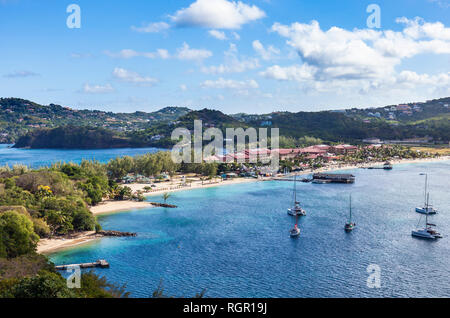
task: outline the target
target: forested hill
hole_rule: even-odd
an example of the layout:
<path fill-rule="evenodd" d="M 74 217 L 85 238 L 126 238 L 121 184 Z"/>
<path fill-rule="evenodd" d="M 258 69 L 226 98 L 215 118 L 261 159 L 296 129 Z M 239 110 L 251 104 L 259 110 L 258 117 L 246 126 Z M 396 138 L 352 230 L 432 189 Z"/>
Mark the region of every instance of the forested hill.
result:
<path fill-rule="evenodd" d="M 190 112 L 190 109 L 182 107 L 166 107 L 155 112 L 116 113 L 94 110 L 79 110 L 52 104 L 45 106 L 26 100 L 18 98 L 0 98 L 0 143 L 13 143 L 17 141 L 19 137 L 30 131 L 41 128 L 53 128 L 66 125 L 99 127 L 114 131 L 118 133 L 133 131 L 146 128 L 150 124 L 165 121 L 172 121 Z"/>
<path fill-rule="evenodd" d="M 48 149 L 99 149 L 116 148 L 141 147 L 142 144 L 132 142 L 131 139 L 125 136 L 120 136 L 109 130 L 99 128 L 72 126 L 63 126 L 52 129 L 38 129 L 28 133 L 24 136 L 20 137 L 14 147 L 19 148 Z"/>
<path fill-rule="evenodd" d="M 167 108 L 160 111 L 160 119 L 142 120 L 151 113 L 116 114 L 100 112 L 97 119 L 93 119 L 95 111 L 76 111 L 51 105 L 43 109 L 30 102 L 27 108 L 20 110 L 22 121 L 6 120 L 5 124 L 23 128 L 24 120 L 45 120 L 50 127 L 27 127 L 21 134 L 23 138 L 11 140 L 17 142 L 16 147 L 47 148 L 109 148 L 132 147 L 170 147 L 175 143 L 170 139 L 173 129 L 181 127 L 193 130 L 194 119 L 202 120 L 204 129 L 214 127 L 225 131 L 226 128 L 253 127 L 279 128 L 281 136 L 290 139 L 289 145 L 304 137 L 315 137 L 327 142 L 343 142 L 356 143 L 368 138 L 379 138 L 383 140 L 402 140 L 414 138 L 426 138 L 433 142 L 442 144 L 450 142 L 450 97 L 423 103 L 404 104 L 368 109 L 351 109 L 335 111 L 307 112 L 278 112 L 262 115 L 252 115 L 246 114 L 228 115 L 216 110 L 207 109 L 193 111 L 183 108 Z M 51 109 L 51 113 L 62 112 L 54 120 L 30 110 L 37 108 L 40 112 Z M 5 114 L 11 107 L 3 98 L 3 106 L 0 116 L 0 135 L 2 132 L 2 119 L 5 120 Z M 89 112 L 83 119 L 76 118 L 78 112 Z M 8 115 L 14 118 L 21 117 L 10 112 Z M 136 121 L 126 121 L 130 115 Z"/>

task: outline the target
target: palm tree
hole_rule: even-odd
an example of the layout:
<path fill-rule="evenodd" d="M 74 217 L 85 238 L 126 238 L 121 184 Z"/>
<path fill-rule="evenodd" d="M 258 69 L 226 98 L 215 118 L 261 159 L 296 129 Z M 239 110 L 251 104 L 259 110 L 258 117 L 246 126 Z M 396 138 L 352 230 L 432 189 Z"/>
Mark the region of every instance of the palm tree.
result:
<path fill-rule="evenodd" d="M 169 199 L 171 195 L 168 193 L 164 193 L 163 196 L 164 203 L 166 204 L 167 200 Z"/>

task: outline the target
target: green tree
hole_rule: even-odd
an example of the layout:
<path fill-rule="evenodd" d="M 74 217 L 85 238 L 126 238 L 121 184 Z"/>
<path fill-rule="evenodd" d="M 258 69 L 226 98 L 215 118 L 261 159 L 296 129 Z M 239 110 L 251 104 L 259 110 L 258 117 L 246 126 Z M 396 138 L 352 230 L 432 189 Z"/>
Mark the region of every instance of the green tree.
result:
<path fill-rule="evenodd" d="M 37 275 L 33 277 L 27 277 L 20 280 L 12 289 L 12 293 L 15 298 L 72 298 L 75 296 L 74 292 L 67 287 L 66 280 L 59 274 L 46 271 L 42 271 Z"/>
<path fill-rule="evenodd" d="M 0 257 L 4 257 L 11 258 L 26 254 L 35 251 L 39 237 L 35 234 L 32 221 L 27 216 L 13 212 L 5 212 L 0 215 Z"/>
<path fill-rule="evenodd" d="M 164 203 L 168 202 L 167 201 L 171 196 L 172 195 L 168 193 L 164 193 L 163 196 Z"/>

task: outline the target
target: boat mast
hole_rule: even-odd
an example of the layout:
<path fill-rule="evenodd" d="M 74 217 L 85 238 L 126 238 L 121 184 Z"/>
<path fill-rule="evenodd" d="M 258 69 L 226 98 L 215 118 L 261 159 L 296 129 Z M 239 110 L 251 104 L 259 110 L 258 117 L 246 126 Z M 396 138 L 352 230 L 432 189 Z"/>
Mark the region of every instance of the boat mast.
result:
<path fill-rule="evenodd" d="M 429 202 L 429 194 L 427 194 L 426 207 L 426 227 L 424 228 L 428 228 L 428 220 L 429 208 L 428 210 Z"/>
<path fill-rule="evenodd" d="M 296 175 L 294 175 L 294 207 L 297 203 L 297 198 L 296 193 L 297 195 L 296 188 Z"/>
<path fill-rule="evenodd" d="M 349 223 L 352 223 L 352 196 L 350 193 L 350 218 Z"/>
<path fill-rule="evenodd" d="M 428 174 L 425 174 L 425 178 L 426 176 L 425 181 L 425 204 L 427 207 L 428 209 L 427 197 L 428 179 Z"/>

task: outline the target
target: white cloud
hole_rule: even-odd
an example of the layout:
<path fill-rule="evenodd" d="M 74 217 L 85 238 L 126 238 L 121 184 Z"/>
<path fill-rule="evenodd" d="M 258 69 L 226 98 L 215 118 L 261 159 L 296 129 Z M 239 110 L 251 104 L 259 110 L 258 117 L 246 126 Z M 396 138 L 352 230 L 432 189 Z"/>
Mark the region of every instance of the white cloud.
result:
<path fill-rule="evenodd" d="M 239 41 L 241 39 L 240 35 L 236 32 L 232 32 L 232 34 L 235 40 Z"/>
<path fill-rule="evenodd" d="M 430 2 L 435 3 L 442 8 L 446 9 L 449 8 L 450 8 L 450 1 L 448 0 L 427 0 Z"/>
<path fill-rule="evenodd" d="M 133 50 L 129 49 L 125 49 L 115 53 L 109 51 L 105 51 L 105 54 L 111 57 L 115 58 L 119 58 L 128 59 L 136 57 L 143 57 L 151 59 L 159 58 L 163 59 L 167 59 L 171 57 L 168 51 L 164 49 L 159 49 L 154 52 L 140 52 Z"/>
<path fill-rule="evenodd" d="M 191 49 L 187 43 L 185 42 L 182 47 L 177 50 L 177 58 L 181 60 L 189 60 L 200 61 L 210 57 L 214 54 L 210 51 L 202 49 Z"/>
<path fill-rule="evenodd" d="M 324 32 L 317 21 L 313 21 L 309 24 L 297 23 L 290 25 L 274 24 L 271 30 L 288 39 L 287 44 L 295 49 L 304 64 L 285 67 L 277 65 L 268 68 L 259 75 L 278 80 L 288 80 L 300 82 L 306 88 L 329 91 L 339 89 L 366 93 L 373 89 L 391 89 L 393 85 L 403 85 L 404 78 L 416 79 L 415 83 L 427 83 L 431 86 L 434 79 L 445 79 L 445 75 L 436 76 L 420 75 L 405 72 L 398 74 L 396 70 L 403 60 L 421 54 L 450 54 L 450 28 L 446 28 L 441 22 L 427 23 L 419 18 L 412 20 L 401 18 L 396 21 L 406 25 L 402 31 L 361 29 L 356 29 L 349 31 L 335 26 Z M 254 48 L 258 50 L 259 44 L 254 42 Z"/>
<path fill-rule="evenodd" d="M 265 17 L 266 15 L 261 9 L 254 5 L 248 5 L 240 1 L 214 0 L 197 0 L 188 7 L 177 11 L 171 18 L 176 25 L 180 27 L 185 27 L 194 26 L 218 29 L 240 29 L 242 25 Z"/>
<path fill-rule="evenodd" d="M 183 84 L 180 85 L 180 90 L 183 91 L 187 91 L 188 90 L 187 85 Z"/>
<path fill-rule="evenodd" d="M 142 33 L 158 33 L 166 30 L 170 28 L 170 26 L 168 23 L 164 22 L 157 22 L 153 23 L 150 23 L 141 27 L 137 27 L 133 26 L 130 28 L 134 31 Z"/>
<path fill-rule="evenodd" d="M 207 80 L 202 83 L 201 82 L 201 87 L 206 88 L 227 89 L 234 89 L 238 90 L 251 89 L 255 89 L 259 87 L 258 83 L 254 80 L 238 81 L 229 79 L 219 78 L 220 79 L 214 81 L 212 80 Z"/>
<path fill-rule="evenodd" d="M 158 82 L 158 80 L 154 78 L 140 75 L 139 73 L 131 71 L 121 68 L 115 68 L 113 72 L 113 76 L 117 79 L 121 81 L 138 85 L 143 86 L 152 86 Z"/>
<path fill-rule="evenodd" d="M 82 91 L 85 93 L 92 94 L 104 94 L 114 92 L 114 88 L 109 84 L 101 85 L 92 85 L 88 83 L 87 82 L 84 86 Z"/>
<path fill-rule="evenodd" d="M 404 84 L 409 86 L 414 85 L 412 86 L 421 85 L 430 85 L 438 87 L 446 87 L 450 88 L 450 72 L 446 73 L 441 73 L 433 75 L 425 74 L 418 74 L 412 71 L 402 71 L 397 77 L 396 81 L 400 84 Z"/>
<path fill-rule="evenodd" d="M 207 32 L 209 33 L 209 35 L 219 40 L 227 40 L 227 38 L 226 34 L 222 31 L 215 30 L 211 30 Z"/>
<path fill-rule="evenodd" d="M 314 80 L 314 76 L 316 72 L 315 67 L 304 64 L 300 66 L 299 65 L 295 65 L 287 67 L 280 67 L 279 65 L 275 65 L 266 69 L 266 70 L 260 73 L 262 76 L 273 79 L 284 81 L 296 81 L 300 82 Z"/>
<path fill-rule="evenodd" d="M 265 48 L 262 43 L 258 40 L 254 40 L 252 44 L 254 50 L 260 55 L 263 60 L 270 60 L 274 58 L 275 56 L 280 54 L 280 50 L 270 45 L 269 47 Z"/>
<path fill-rule="evenodd" d="M 225 59 L 225 63 L 217 66 L 202 67 L 201 70 L 203 73 L 210 74 L 241 73 L 248 70 L 252 70 L 260 67 L 258 59 L 254 58 L 246 58 L 240 59 L 238 56 L 238 51 L 235 44 L 231 44 L 228 50 L 224 52 Z"/>
<path fill-rule="evenodd" d="M 31 71 L 17 71 L 15 72 L 9 73 L 4 75 L 5 78 L 17 78 L 34 77 L 39 76 L 39 74 Z"/>

